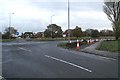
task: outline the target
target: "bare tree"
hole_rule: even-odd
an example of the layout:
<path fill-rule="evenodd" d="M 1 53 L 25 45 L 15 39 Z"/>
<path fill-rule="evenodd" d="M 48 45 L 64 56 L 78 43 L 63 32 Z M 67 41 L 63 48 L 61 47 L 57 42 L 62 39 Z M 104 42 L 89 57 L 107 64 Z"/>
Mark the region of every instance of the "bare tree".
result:
<path fill-rule="evenodd" d="M 103 11 L 107 14 L 108 18 L 112 23 L 112 25 L 114 33 L 114 34 L 117 41 L 120 36 L 120 1 L 117 1 L 111 2 L 111 0 L 108 1 L 110 2 L 104 2 L 105 5 L 103 7 Z"/>

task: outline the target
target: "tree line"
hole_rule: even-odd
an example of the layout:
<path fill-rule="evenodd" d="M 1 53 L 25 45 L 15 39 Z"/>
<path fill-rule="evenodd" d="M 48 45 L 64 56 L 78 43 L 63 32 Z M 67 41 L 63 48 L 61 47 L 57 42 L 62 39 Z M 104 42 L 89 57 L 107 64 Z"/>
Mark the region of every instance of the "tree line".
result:
<path fill-rule="evenodd" d="M 20 35 L 19 36 L 19 37 L 26 38 L 28 37 L 33 38 L 42 38 L 40 37 L 53 38 L 64 37 L 68 37 L 68 29 L 64 31 L 61 29 L 61 26 L 59 26 L 56 24 L 49 24 L 45 30 L 44 32 L 36 32 L 38 33 L 30 32 L 25 32 Z M 82 31 L 81 27 L 77 26 L 73 29 L 70 29 L 70 36 L 73 37 L 78 37 L 76 38 L 81 37 L 89 36 L 93 38 L 99 38 L 101 36 L 114 36 L 114 32 L 111 30 L 104 30 L 106 29 L 99 31 L 96 29 L 87 29 L 84 31 Z M 18 30 L 13 27 L 8 27 L 8 29 L 7 27 L 2 35 L 3 40 L 4 39 L 15 38 L 17 37 L 15 36 Z"/>

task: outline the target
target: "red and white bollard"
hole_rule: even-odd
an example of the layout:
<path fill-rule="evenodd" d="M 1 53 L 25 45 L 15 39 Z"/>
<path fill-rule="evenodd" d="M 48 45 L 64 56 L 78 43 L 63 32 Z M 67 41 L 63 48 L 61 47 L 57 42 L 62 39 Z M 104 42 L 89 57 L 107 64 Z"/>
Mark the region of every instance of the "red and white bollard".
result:
<path fill-rule="evenodd" d="M 77 42 L 77 49 L 80 49 L 80 45 L 78 39 Z"/>
<path fill-rule="evenodd" d="M 90 44 L 90 40 L 87 40 L 87 44 Z"/>
<path fill-rule="evenodd" d="M 93 42 L 91 38 L 90 40 L 90 44 L 93 44 Z"/>

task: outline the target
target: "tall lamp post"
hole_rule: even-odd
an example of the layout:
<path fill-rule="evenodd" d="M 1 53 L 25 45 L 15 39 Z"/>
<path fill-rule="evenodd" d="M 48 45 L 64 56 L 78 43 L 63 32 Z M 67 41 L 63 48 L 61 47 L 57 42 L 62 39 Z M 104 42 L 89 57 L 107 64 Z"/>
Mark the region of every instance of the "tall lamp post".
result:
<path fill-rule="evenodd" d="M 71 44 L 70 37 L 70 5 L 69 0 L 68 1 L 68 42 L 70 42 Z"/>
<path fill-rule="evenodd" d="M 10 31 L 11 25 L 11 14 L 15 14 L 13 13 L 9 13 L 9 39 L 11 39 L 11 29 Z"/>
<path fill-rule="evenodd" d="M 54 16 L 56 15 L 52 15 L 51 18 L 51 38 L 53 38 L 53 31 L 52 24 L 52 20 L 53 16 Z"/>

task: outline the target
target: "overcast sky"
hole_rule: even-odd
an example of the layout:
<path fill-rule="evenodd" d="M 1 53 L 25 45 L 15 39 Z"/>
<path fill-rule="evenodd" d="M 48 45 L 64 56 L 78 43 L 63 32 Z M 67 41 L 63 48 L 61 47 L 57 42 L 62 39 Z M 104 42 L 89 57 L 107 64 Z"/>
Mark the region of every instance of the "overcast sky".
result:
<path fill-rule="evenodd" d="M 9 26 L 9 14 L 11 13 L 15 13 L 11 15 L 11 25 L 15 27 L 20 33 L 23 32 L 28 31 L 39 32 L 44 31 L 51 22 L 51 15 L 56 15 L 52 17 L 52 23 L 56 24 L 62 27 L 63 31 L 67 29 L 67 0 L 0 0 L 0 25 L 2 32 L 3 32 L 5 28 Z M 70 0 L 70 28 L 72 29 L 76 27 L 74 26 L 78 26 L 82 28 L 82 30 L 84 30 L 90 28 L 101 30 L 104 29 L 108 29 L 112 30 L 111 23 L 107 18 L 106 14 L 103 11 L 103 6 L 104 4 L 102 0 Z"/>

